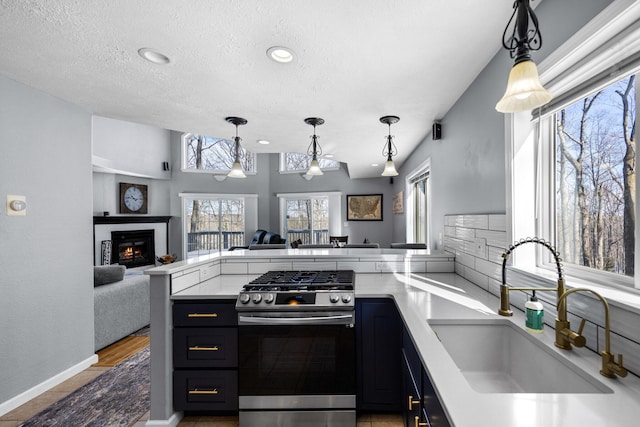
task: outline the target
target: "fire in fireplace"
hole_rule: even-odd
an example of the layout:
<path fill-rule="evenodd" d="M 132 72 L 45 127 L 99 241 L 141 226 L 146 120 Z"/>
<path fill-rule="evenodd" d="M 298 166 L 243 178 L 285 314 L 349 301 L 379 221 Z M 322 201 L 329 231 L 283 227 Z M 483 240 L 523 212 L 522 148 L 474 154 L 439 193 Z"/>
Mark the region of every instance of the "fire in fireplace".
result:
<path fill-rule="evenodd" d="M 127 267 L 128 268 L 155 264 L 155 250 L 154 229 L 148 230 L 122 231 L 111 231 L 112 249 L 112 264 L 116 263 Z"/>

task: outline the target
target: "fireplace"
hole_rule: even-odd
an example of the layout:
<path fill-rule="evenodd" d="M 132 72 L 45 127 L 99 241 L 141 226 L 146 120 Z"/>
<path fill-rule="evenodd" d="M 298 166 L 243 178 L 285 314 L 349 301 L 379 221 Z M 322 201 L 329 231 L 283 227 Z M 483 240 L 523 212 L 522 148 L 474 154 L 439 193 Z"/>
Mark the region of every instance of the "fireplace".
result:
<path fill-rule="evenodd" d="M 128 268 L 149 265 L 155 265 L 155 246 L 154 229 L 148 230 L 118 231 L 111 231 L 112 248 L 111 263 L 123 265 Z"/>

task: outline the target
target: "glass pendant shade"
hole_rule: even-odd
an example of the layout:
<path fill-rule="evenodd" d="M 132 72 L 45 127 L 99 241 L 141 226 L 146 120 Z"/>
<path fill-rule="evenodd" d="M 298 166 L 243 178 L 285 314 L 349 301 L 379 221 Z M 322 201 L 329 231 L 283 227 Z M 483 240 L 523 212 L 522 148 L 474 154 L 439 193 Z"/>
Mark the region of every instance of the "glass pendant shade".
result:
<path fill-rule="evenodd" d="M 396 176 L 399 174 L 398 173 L 395 167 L 393 160 L 387 160 L 383 171 L 381 175 L 384 176 Z"/>
<path fill-rule="evenodd" d="M 238 125 L 247 125 L 247 120 L 243 118 L 239 117 L 228 117 L 224 119 L 230 123 L 234 124 L 236 129 L 236 134 L 234 138 L 234 150 L 235 156 L 233 164 L 231 169 L 227 176 L 231 178 L 247 178 L 244 172 L 240 160 L 240 143 L 241 139 L 238 135 Z"/>
<path fill-rule="evenodd" d="M 246 178 L 246 176 L 243 171 L 242 167 L 239 161 L 235 161 L 232 166 L 232 168 L 228 174 L 227 176 L 231 178 Z"/>
<path fill-rule="evenodd" d="M 514 65 L 510 72 L 506 91 L 503 97 L 496 105 L 496 111 L 504 113 L 511 113 L 531 110 L 538 107 L 546 104 L 553 98 L 550 92 L 545 89 L 540 82 L 536 64 L 532 61 L 524 61 Z"/>
<path fill-rule="evenodd" d="M 308 170 L 306 174 L 312 176 L 323 175 L 323 173 L 320 167 L 318 160 L 314 158 L 311 162 Z"/>

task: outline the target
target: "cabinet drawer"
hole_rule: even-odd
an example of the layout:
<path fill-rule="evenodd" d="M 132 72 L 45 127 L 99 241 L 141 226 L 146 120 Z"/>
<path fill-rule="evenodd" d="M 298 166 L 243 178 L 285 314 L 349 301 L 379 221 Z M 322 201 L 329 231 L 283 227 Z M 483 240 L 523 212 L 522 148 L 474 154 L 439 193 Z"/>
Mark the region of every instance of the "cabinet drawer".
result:
<path fill-rule="evenodd" d="M 221 327 L 219 328 L 176 328 L 173 332 L 173 355 L 174 367 L 237 367 L 238 361 L 238 330 L 234 327 Z"/>
<path fill-rule="evenodd" d="M 173 392 L 174 408 L 179 411 L 189 410 L 198 411 L 234 411 L 238 410 L 238 394 L 237 371 L 228 370 L 212 371 L 205 370 L 195 371 L 179 371 L 174 371 L 174 385 Z"/>
<path fill-rule="evenodd" d="M 216 326 L 233 326 L 237 325 L 237 313 L 235 309 L 235 300 L 219 301 L 185 302 L 174 301 L 173 310 L 173 327 Z"/>

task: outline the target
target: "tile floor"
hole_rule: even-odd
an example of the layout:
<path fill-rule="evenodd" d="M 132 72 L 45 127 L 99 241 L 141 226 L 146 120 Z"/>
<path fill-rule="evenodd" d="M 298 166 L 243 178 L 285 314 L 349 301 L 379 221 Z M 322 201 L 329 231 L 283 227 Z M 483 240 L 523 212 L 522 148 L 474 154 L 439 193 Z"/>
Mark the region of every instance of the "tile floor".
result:
<path fill-rule="evenodd" d="M 48 391 L 28 402 L 0 417 L 0 427 L 16 427 L 50 405 L 88 382 L 110 368 L 106 367 L 90 367 Z M 179 423 L 179 427 L 238 427 L 238 417 L 187 416 Z M 359 414 L 357 420 L 357 427 L 403 427 L 401 414 Z M 144 427 L 149 416 L 148 412 L 136 422 L 132 427 Z"/>

